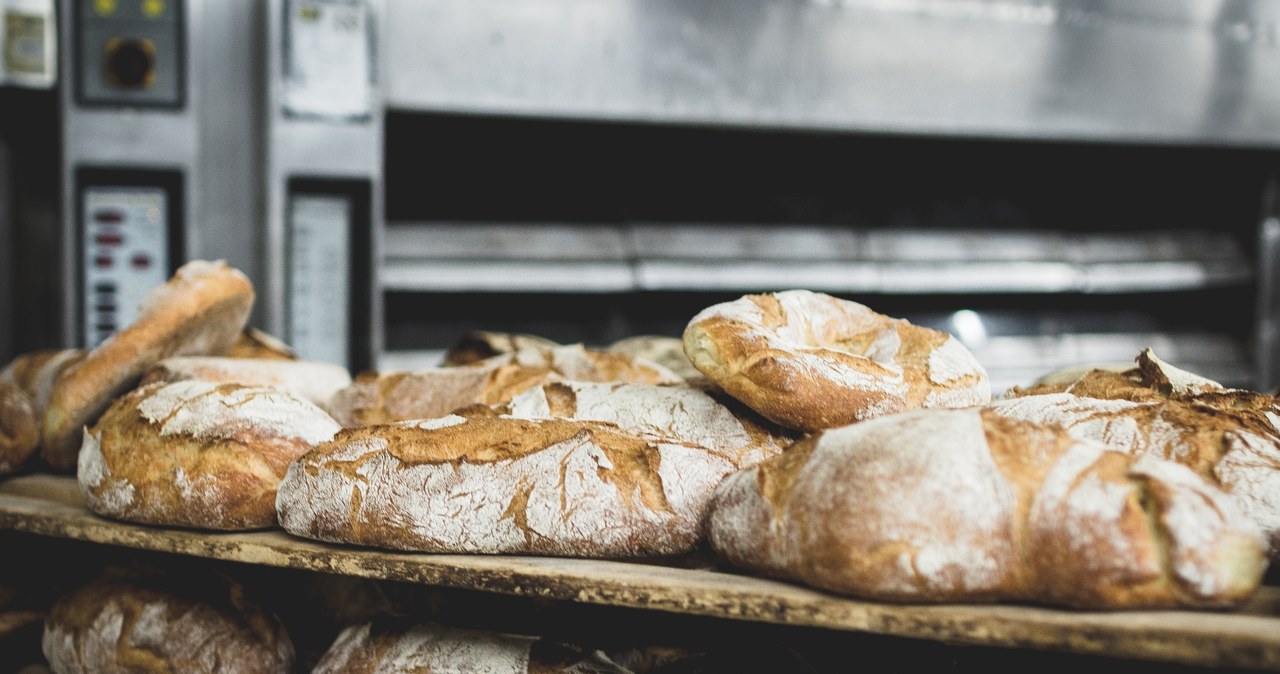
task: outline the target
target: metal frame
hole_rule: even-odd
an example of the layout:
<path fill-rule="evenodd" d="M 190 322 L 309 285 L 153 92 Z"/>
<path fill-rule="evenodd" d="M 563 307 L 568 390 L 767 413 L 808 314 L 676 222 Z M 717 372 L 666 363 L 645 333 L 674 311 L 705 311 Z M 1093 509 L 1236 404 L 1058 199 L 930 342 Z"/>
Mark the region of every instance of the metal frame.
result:
<path fill-rule="evenodd" d="M 11 182 L 13 177 L 8 146 L 2 137 L 0 140 L 0 362 L 8 362 L 14 353 L 15 324 L 13 311 L 15 287 L 13 250 L 16 244 L 16 226 L 14 222 L 15 213 L 11 197 Z"/>

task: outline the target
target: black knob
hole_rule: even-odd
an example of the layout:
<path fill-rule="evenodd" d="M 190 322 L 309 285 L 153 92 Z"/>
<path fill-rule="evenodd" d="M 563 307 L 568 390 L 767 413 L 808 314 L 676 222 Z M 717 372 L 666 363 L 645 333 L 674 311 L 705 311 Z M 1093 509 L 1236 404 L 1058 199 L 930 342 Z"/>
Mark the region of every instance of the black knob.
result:
<path fill-rule="evenodd" d="M 111 41 L 108 46 L 107 62 L 108 78 L 111 83 L 123 88 L 145 88 L 150 86 L 154 78 L 155 61 L 153 45 L 149 40 L 126 38 Z"/>

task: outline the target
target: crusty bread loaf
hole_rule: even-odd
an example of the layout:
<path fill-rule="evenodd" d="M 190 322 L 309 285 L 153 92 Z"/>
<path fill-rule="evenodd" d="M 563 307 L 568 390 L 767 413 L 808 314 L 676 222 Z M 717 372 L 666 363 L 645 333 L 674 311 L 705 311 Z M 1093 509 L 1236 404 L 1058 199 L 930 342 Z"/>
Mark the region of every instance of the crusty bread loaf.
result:
<path fill-rule="evenodd" d="M 263 386 L 291 393 L 324 407 L 338 391 L 350 385 L 352 381 L 349 371 L 341 365 L 312 361 L 274 359 L 188 356 L 165 359 L 150 368 L 142 377 L 139 386 L 157 382 L 172 382 L 196 379 L 218 383 L 237 383 L 250 386 Z"/>
<path fill-rule="evenodd" d="M 84 357 L 85 351 L 78 349 L 55 349 L 32 352 L 20 355 L 0 372 L 0 381 L 12 384 L 23 390 L 33 401 L 38 416 L 42 418 L 52 393 L 55 381 L 64 369 Z"/>
<path fill-rule="evenodd" d="M 520 674 L 642 674 L 615 664 L 604 654 L 536 638 L 389 619 L 381 619 L 374 622 L 350 626 L 341 633 L 313 670 L 313 674 L 371 674 L 385 672 Z"/>
<path fill-rule="evenodd" d="M 28 395 L 17 387 L 5 382 L 0 382 L 0 475 L 11 473 L 24 467 L 37 448 L 39 439 L 39 429 L 35 407 Z"/>
<path fill-rule="evenodd" d="M 247 596 L 242 586 L 220 576 L 199 579 L 155 581 L 149 580 L 101 579 L 65 595 L 54 604 L 45 625 L 42 650 L 56 674 L 135 674 L 139 672 L 165 672 L 189 674 L 291 674 L 294 660 L 293 647 L 280 621 Z"/>
<path fill-rule="evenodd" d="M 520 392 L 546 382 L 568 380 L 598 382 L 617 381 L 656 384 L 676 384 L 684 382 L 680 377 L 660 366 L 643 360 L 588 350 L 579 345 L 570 345 L 548 350 L 525 350 L 496 356 L 472 365 L 380 374 L 361 373 L 352 385 L 336 393 L 327 409 L 345 427 L 440 417 L 462 407 L 477 404 L 492 405 L 506 402 Z"/>
<path fill-rule="evenodd" d="M 1130 367 L 1106 366 L 1065 370 L 1042 377 L 1029 388 L 1012 387 L 1003 394 L 1004 398 L 1065 392 L 1093 398 L 1142 402 L 1204 398 L 1206 402 L 1217 398 L 1222 394 L 1245 394 L 1250 392 L 1230 390 L 1216 382 L 1175 367 L 1159 359 L 1151 349 L 1144 349 L 1135 360 L 1135 365 Z"/>
<path fill-rule="evenodd" d="M 879 314 L 860 304 L 801 289 L 762 295 L 751 295 L 707 308 L 692 318 L 684 334 L 685 351 L 694 366 L 726 391 L 766 417 L 786 427 L 809 432 L 921 407 L 961 407 L 988 403 L 991 395 L 987 374 L 965 347 L 950 335 Z"/>
<path fill-rule="evenodd" d="M 305 400 L 274 389 L 191 380 L 169 384 L 156 383 L 132 391 L 112 405 L 93 428 L 84 432 L 84 446 L 80 453 L 78 479 L 90 509 L 107 517 L 137 522 L 224 530 L 262 528 L 275 524 L 275 490 L 291 462 L 316 445 L 332 438 L 340 427 L 325 412 Z"/>
<path fill-rule="evenodd" d="M 281 360 L 292 360 L 297 359 L 297 355 L 293 348 L 278 338 L 258 329 L 251 327 L 246 327 L 226 355 L 233 358 L 243 358 Z"/>
<path fill-rule="evenodd" d="M 254 298 L 253 288 L 245 275 L 223 263 L 196 260 L 183 265 L 168 283 L 153 290 L 144 301 L 134 322 L 93 349 L 80 361 L 64 369 L 57 379 L 43 420 L 42 437 L 42 456 L 54 469 L 67 470 L 75 466 L 83 428 L 94 421 L 114 399 L 133 387 L 146 369 L 165 358 L 183 355 L 224 355 L 239 336 L 248 318 Z"/>
<path fill-rule="evenodd" d="M 919 410 L 831 430 L 800 442 L 780 456 L 728 477 L 717 490 L 708 517 L 712 547 L 736 565 L 842 593 L 877 599 L 919 602 L 1017 600 L 1095 608 L 1229 605 L 1246 599 L 1257 587 L 1266 564 L 1261 536 L 1226 495 L 1179 464 L 1148 457 L 1139 458 L 1070 436 L 1060 429 L 1001 417 L 990 410 Z"/>
<path fill-rule="evenodd" d="M 561 346 L 558 343 L 538 336 L 528 334 L 490 331 L 474 331 L 465 334 L 447 350 L 441 362 L 446 366 L 461 366 L 474 364 L 499 355 L 524 351 L 550 351 Z"/>
<path fill-rule="evenodd" d="M 1268 539 L 1271 559 L 1280 561 L 1280 437 L 1267 417 L 1246 407 L 1240 409 L 1218 408 L 1206 404 L 1169 399 L 1141 402 L 1083 397 L 1066 392 L 1018 397 L 994 402 L 990 408 L 1001 416 L 1063 427 L 1074 438 L 1099 442 L 1129 453 L 1169 459 L 1187 466 L 1203 478 L 1221 487 L 1234 499 L 1239 509 L 1257 525 Z"/>
<path fill-rule="evenodd" d="M 759 423 L 748 415 L 739 415 L 706 393 L 693 388 L 616 383 L 556 382 L 529 389 L 518 395 L 509 403 L 486 408 L 489 413 L 527 419 L 560 418 L 613 423 L 628 432 L 706 447 L 733 459 L 736 467 L 748 466 L 779 453 L 795 440 Z M 464 416 L 474 416 L 468 408 L 457 412 Z"/>
<path fill-rule="evenodd" d="M 456 553 L 515 553 L 586 557 L 633 557 L 679 554 L 691 550 L 699 539 L 705 504 L 716 484 L 735 468 L 733 458 L 711 450 L 629 433 L 612 424 L 583 421 L 451 416 L 437 419 L 349 429 L 294 462 L 279 489 L 276 506 L 281 524 L 287 531 L 308 538 L 407 550 Z"/>
<path fill-rule="evenodd" d="M 640 335 L 619 340 L 609 345 L 605 350 L 610 353 L 622 355 L 632 358 L 642 358 L 659 364 L 687 380 L 703 377 L 702 373 L 695 368 L 685 353 L 683 339 L 676 337 L 653 335 Z"/>

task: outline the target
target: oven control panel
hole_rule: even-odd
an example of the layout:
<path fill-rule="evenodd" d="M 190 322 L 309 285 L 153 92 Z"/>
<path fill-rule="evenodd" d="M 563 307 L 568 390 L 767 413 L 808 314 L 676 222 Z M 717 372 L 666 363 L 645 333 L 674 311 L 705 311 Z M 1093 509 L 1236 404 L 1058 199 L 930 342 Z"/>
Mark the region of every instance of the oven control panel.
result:
<path fill-rule="evenodd" d="M 78 102 L 84 105 L 179 107 L 183 106 L 185 81 L 184 53 L 185 43 L 182 16 L 183 4 L 181 0 L 85 0 L 76 3 L 76 89 Z"/>
<path fill-rule="evenodd" d="M 82 262 L 82 333 L 85 346 L 95 346 L 136 318 L 139 306 L 150 290 L 166 282 L 170 266 L 170 196 L 166 188 L 154 186 L 113 186 L 86 186 L 82 192 Z"/>

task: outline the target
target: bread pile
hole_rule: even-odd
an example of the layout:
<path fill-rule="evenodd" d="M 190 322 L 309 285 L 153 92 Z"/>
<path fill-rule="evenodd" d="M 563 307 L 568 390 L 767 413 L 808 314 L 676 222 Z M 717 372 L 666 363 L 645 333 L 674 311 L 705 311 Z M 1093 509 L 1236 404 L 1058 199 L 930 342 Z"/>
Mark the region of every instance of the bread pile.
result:
<path fill-rule="evenodd" d="M 77 465 L 80 485 L 95 512 L 128 521 L 213 529 L 282 527 L 291 534 L 319 540 L 413 551 L 630 558 L 684 554 L 707 545 L 734 566 L 857 596 L 896 601 L 1021 601 L 1095 608 L 1232 606 L 1250 596 L 1280 544 L 1280 412 L 1271 396 L 1226 389 L 1143 355 L 1132 372 L 1090 372 L 1067 384 L 1050 384 L 993 402 L 986 371 L 955 338 L 835 297 L 799 290 L 746 297 L 707 308 L 692 318 L 682 338 L 636 337 L 597 350 L 524 335 L 474 333 L 461 340 L 438 367 L 410 372 L 365 372 L 353 378 L 340 366 L 295 361 L 287 346 L 245 328 L 254 292 L 242 275 L 220 263 L 192 262 L 150 298 L 137 322 L 92 351 L 28 357 L 4 370 L 39 420 L 41 454 L 53 468 Z M 30 440 L 20 401 L 0 421 L 0 451 Z"/>

